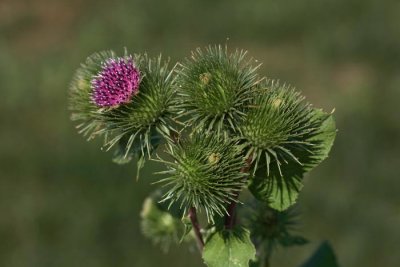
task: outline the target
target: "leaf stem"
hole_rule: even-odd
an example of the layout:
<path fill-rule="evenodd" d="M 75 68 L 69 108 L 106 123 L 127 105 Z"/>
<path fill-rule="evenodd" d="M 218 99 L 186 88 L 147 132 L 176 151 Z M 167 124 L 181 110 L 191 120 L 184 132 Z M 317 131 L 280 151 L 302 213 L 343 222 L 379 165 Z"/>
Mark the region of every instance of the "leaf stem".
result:
<path fill-rule="evenodd" d="M 188 212 L 188 215 L 191 221 L 196 238 L 197 244 L 200 251 L 201 252 L 203 251 L 204 245 L 204 241 L 200 230 L 200 226 L 197 217 L 197 213 L 195 208 L 193 207 L 191 207 Z"/>

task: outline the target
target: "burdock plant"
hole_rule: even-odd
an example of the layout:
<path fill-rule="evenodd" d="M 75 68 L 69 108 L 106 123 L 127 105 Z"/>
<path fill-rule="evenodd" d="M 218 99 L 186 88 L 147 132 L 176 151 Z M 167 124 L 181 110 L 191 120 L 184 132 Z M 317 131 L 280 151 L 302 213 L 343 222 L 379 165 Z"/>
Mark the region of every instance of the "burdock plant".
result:
<path fill-rule="evenodd" d="M 294 232 L 298 221 L 294 205 L 303 185 L 303 176 L 327 158 L 335 137 L 336 129 L 332 115 L 310 105 L 300 93 L 290 86 L 262 77 L 257 72 L 260 67 L 241 50 L 229 52 L 226 46 L 210 46 L 205 49 L 198 49 L 182 62 L 172 66 L 160 56 L 153 58 L 145 54 L 130 54 L 126 51 L 119 56 L 111 50 L 89 56 L 77 71 L 71 85 L 70 96 L 70 108 L 72 112 L 72 120 L 76 121 L 78 130 L 89 138 L 102 137 L 105 149 L 114 149 L 113 161 L 122 164 L 135 159 L 139 171 L 149 159 L 162 163 L 165 169 L 157 173 L 159 178 L 155 184 L 159 186 L 144 202 L 141 216 L 143 233 L 166 252 L 173 243 L 196 244 L 206 265 L 210 267 L 241 266 L 268 266 L 271 255 L 275 248 L 306 244 L 307 240 Z M 313 257 L 302 266 L 335 266 L 335 259 L 328 245 L 324 243 Z"/>

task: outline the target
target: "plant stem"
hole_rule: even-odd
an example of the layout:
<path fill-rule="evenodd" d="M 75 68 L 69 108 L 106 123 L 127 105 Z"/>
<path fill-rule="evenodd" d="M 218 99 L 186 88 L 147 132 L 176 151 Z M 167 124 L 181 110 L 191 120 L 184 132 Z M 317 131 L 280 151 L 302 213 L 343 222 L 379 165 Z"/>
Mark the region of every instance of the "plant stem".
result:
<path fill-rule="evenodd" d="M 201 252 L 202 252 L 204 247 L 204 243 L 202 235 L 200 231 L 200 226 L 197 217 L 196 209 L 193 207 L 192 206 L 189 210 L 188 215 L 191 221 L 196 238 L 197 244 L 200 251 Z"/>
<path fill-rule="evenodd" d="M 227 209 L 227 213 L 225 218 L 225 222 L 224 224 L 226 229 L 230 230 L 231 229 L 232 229 L 236 222 L 236 209 L 237 203 L 236 201 L 232 201 L 228 206 Z M 239 196 L 239 192 L 235 197 L 237 199 Z"/>
<path fill-rule="evenodd" d="M 230 230 L 233 228 L 236 223 L 236 212 L 237 200 L 239 197 L 240 192 L 236 192 L 238 193 L 234 196 L 235 200 L 231 201 L 227 208 L 227 213 L 225 217 L 225 224 L 224 222 L 225 229 Z M 241 170 L 242 173 L 244 173 L 248 172 L 251 166 L 252 157 L 250 157 L 246 159 L 246 164 Z"/>

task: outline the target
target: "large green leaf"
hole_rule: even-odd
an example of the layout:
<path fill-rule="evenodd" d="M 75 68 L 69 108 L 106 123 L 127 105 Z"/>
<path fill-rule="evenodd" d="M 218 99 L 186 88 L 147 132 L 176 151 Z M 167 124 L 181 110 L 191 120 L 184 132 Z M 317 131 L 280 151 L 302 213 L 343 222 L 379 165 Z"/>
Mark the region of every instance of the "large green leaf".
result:
<path fill-rule="evenodd" d="M 325 113 L 321 110 L 315 110 L 315 120 L 319 128 L 318 133 L 308 137 L 305 141 L 313 144 L 312 149 L 306 150 L 295 150 L 291 151 L 302 164 L 301 165 L 293 159 L 288 159 L 280 165 L 280 170 L 275 162 L 270 163 L 269 174 L 266 166 L 260 166 L 250 181 L 249 185 L 249 189 L 256 198 L 269 204 L 273 208 L 282 211 L 288 208 L 296 202 L 299 192 L 303 186 L 302 181 L 304 174 L 318 165 L 327 157 L 332 146 L 336 135 L 336 127 L 332 114 Z"/>
<path fill-rule="evenodd" d="M 328 242 L 323 242 L 318 248 L 310 258 L 303 264 L 299 267 L 337 267 L 339 266 L 336 259 L 334 252 L 332 248 Z"/>
<path fill-rule="evenodd" d="M 271 172 L 267 178 L 265 169 L 260 169 L 253 178 L 250 182 L 249 188 L 252 193 L 257 199 L 266 203 L 272 208 L 281 211 L 285 210 L 295 203 L 298 197 L 298 193 L 301 189 L 303 185 L 301 181 L 303 172 L 300 169 L 297 173 L 295 169 L 293 169 L 295 171 L 290 172 L 292 169 L 286 168 L 283 172 L 285 176 L 281 177 L 279 173 Z"/>
<path fill-rule="evenodd" d="M 302 162 L 304 167 L 304 171 L 309 171 L 321 163 L 325 159 L 327 158 L 335 139 L 337 131 L 335 121 L 332 113 L 326 113 L 319 109 L 315 111 L 316 119 L 321 121 L 320 128 L 317 134 L 310 137 L 307 142 L 314 144 L 314 148 L 311 152 L 313 153 L 307 153 L 303 155 L 300 161 Z"/>
<path fill-rule="evenodd" d="M 203 254 L 203 258 L 208 267 L 249 267 L 249 260 L 255 260 L 256 250 L 250 238 L 250 234 L 248 230 L 242 228 L 238 228 L 230 231 L 225 230 L 214 233 L 205 244 Z"/>

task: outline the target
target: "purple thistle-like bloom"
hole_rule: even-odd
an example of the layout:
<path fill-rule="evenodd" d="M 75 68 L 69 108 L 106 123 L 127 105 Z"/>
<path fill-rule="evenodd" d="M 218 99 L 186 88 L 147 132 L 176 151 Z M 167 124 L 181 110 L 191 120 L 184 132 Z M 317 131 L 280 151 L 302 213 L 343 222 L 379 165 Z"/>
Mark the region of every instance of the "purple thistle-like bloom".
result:
<path fill-rule="evenodd" d="M 95 78 L 91 81 L 92 89 L 92 99 L 97 106 L 104 107 L 115 107 L 123 103 L 129 102 L 132 96 L 137 94 L 140 81 L 140 73 L 133 61 L 132 57 L 126 58 L 112 58 L 103 63 L 102 69 Z"/>

